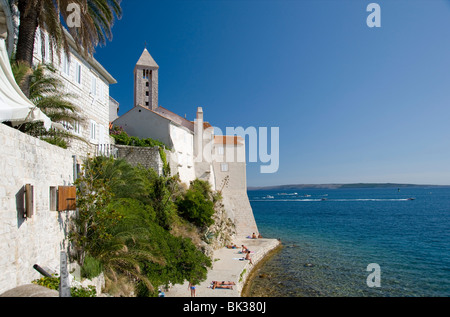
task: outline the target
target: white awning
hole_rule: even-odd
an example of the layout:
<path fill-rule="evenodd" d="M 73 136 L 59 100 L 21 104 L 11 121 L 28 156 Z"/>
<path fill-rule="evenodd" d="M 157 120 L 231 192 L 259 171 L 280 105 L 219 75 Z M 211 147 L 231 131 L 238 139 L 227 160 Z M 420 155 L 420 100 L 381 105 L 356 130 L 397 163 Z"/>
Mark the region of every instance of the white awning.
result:
<path fill-rule="evenodd" d="M 5 40 L 0 37 L 0 65 L 1 69 L 0 74 L 0 122 L 9 121 L 14 125 L 19 125 L 26 122 L 40 121 L 44 122 L 44 126 L 47 130 L 51 128 L 52 124 L 51 120 L 25 96 L 15 81 L 12 71 L 6 48 Z"/>

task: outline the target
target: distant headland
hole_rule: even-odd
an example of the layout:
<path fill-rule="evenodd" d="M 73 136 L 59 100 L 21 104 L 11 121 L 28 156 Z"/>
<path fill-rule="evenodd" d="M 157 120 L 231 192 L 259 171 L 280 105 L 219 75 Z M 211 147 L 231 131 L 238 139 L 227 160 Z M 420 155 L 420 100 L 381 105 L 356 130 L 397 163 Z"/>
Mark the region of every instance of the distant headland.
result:
<path fill-rule="evenodd" d="M 450 185 L 443 185 L 421 184 L 409 184 L 387 183 L 352 183 L 348 184 L 301 184 L 279 185 L 274 186 L 254 187 L 248 187 L 247 190 L 289 190 L 312 189 L 334 189 L 357 188 L 407 188 L 418 187 L 422 188 L 431 187 L 437 187 L 450 188 Z"/>

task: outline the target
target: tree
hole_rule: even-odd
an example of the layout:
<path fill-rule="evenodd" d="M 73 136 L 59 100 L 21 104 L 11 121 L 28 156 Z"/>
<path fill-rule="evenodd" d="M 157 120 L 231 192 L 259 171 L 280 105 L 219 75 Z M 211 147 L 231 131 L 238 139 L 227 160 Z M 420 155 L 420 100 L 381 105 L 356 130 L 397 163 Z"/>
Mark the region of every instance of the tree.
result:
<path fill-rule="evenodd" d="M 82 267 L 85 257 L 99 246 L 106 243 L 112 239 L 112 235 L 108 232 L 108 228 L 115 225 L 119 222 L 121 217 L 113 211 L 109 211 L 107 208 L 113 197 L 109 184 L 105 180 L 103 173 L 105 166 L 108 162 L 100 160 L 91 159 L 87 159 L 83 167 L 83 175 L 74 183 L 77 187 L 77 207 L 78 211 L 72 222 L 73 227 L 68 238 L 73 242 L 75 253 L 75 258 Z"/>
<path fill-rule="evenodd" d="M 178 210 L 181 216 L 198 227 L 208 227 L 214 223 L 213 216 L 215 211 L 214 206 L 214 196 L 212 193 L 211 188 L 208 182 L 202 181 L 197 179 L 191 183 L 190 187 L 183 197 L 178 197 L 177 202 Z"/>
<path fill-rule="evenodd" d="M 178 221 L 170 213 L 173 206 L 172 197 L 174 190 L 170 189 L 175 179 L 169 180 L 159 176 L 152 170 L 147 170 L 142 167 L 133 167 L 125 161 L 102 157 L 86 159 L 83 169 L 83 175 L 76 181 L 77 189 L 77 205 L 78 211 L 73 220 L 70 237 L 76 257 L 82 267 L 88 262 L 98 262 L 103 270 L 110 290 L 120 288 L 120 285 L 134 285 L 137 296 L 156 296 L 156 286 L 172 283 L 182 283 L 187 279 L 196 283 L 206 278 L 207 268 L 211 266 L 211 260 L 188 238 L 173 235 L 166 227 L 173 221 Z"/>
<path fill-rule="evenodd" d="M 79 26 L 69 27 L 68 31 L 75 41 L 79 51 L 86 56 L 92 55 L 96 46 L 100 44 L 105 44 L 106 39 L 112 40 L 112 34 L 111 30 L 116 17 L 121 19 L 122 11 L 120 6 L 121 0 L 12 0 L 17 3 L 20 16 L 20 22 L 16 53 L 16 61 L 23 62 L 30 67 L 32 67 L 34 44 L 37 28 L 41 27 L 41 35 L 44 34 L 44 28 L 47 32 L 52 56 L 55 49 L 58 56 L 63 48 L 66 55 L 69 55 L 69 47 L 66 35 L 64 31 L 67 20 L 72 12 L 68 10 L 69 5 L 78 7 L 80 15 L 80 22 Z M 29 79 L 23 81 L 21 88 L 28 97 L 29 91 Z"/>
<path fill-rule="evenodd" d="M 40 109 L 54 122 L 69 124 L 73 126 L 80 124 L 84 121 L 82 117 L 77 114 L 78 108 L 70 101 L 77 96 L 63 92 L 64 85 L 58 77 L 54 76 L 56 70 L 51 64 L 39 64 L 29 68 L 24 62 L 14 62 L 14 59 L 11 63 L 12 69 L 16 82 L 20 85 L 28 76 L 29 84 L 29 99 Z M 63 147 L 67 147 L 67 141 L 73 138 L 82 139 L 73 135 L 69 132 L 57 130 L 46 131 L 41 122 L 24 123 L 20 128 L 21 131 Z"/>

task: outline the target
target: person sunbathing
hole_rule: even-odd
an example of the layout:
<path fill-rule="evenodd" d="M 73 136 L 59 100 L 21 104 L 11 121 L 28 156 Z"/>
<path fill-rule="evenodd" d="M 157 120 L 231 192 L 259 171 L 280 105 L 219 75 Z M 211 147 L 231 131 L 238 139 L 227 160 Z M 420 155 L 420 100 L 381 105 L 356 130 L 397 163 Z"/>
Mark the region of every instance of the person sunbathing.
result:
<path fill-rule="evenodd" d="M 233 289 L 233 286 L 231 285 L 227 285 L 219 284 L 218 282 L 214 282 L 213 285 L 213 289 L 217 288 L 224 289 Z"/>
<path fill-rule="evenodd" d="M 254 265 L 253 264 L 250 256 L 250 251 L 247 251 L 247 256 L 246 254 L 245 260 L 249 260 L 250 264 Z"/>
<path fill-rule="evenodd" d="M 222 282 L 217 281 L 213 281 L 213 285 L 215 282 L 215 284 L 220 285 L 235 285 L 235 282 L 229 281 L 220 281 Z"/>

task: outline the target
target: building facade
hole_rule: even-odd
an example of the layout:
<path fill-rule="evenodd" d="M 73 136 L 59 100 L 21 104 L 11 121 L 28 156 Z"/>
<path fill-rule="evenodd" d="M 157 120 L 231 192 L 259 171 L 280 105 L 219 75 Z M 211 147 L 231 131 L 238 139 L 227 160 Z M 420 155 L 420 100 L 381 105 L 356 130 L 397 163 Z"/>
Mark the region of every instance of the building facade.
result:
<path fill-rule="evenodd" d="M 69 145 L 71 150 L 76 153 L 81 157 L 86 157 L 88 153 L 94 155 L 101 149 L 107 148 L 110 143 L 109 133 L 110 113 L 110 94 L 109 96 L 110 85 L 118 83 L 105 69 L 100 63 L 93 58 L 85 58 L 77 51 L 75 43 L 68 32 L 66 35 L 69 40 L 70 52 L 68 56 L 62 52 L 60 58 L 53 56 L 49 46 L 49 41 L 47 33 L 39 30 L 36 33 L 34 52 L 34 65 L 41 63 L 51 63 L 56 69 L 58 78 L 62 80 L 64 87 L 64 92 L 73 96 L 69 100 L 78 107 L 77 114 L 82 118 L 82 122 L 74 125 L 67 123 L 63 124 L 67 131 L 85 140 L 83 141 L 76 138 L 71 140 Z"/>
<path fill-rule="evenodd" d="M 89 153 L 94 155 L 102 144 L 109 144 L 109 86 L 117 81 L 93 58 L 85 58 L 78 53 L 74 44 L 69 35 L 70 55 L 61 54 L 61 59 L 51 54 L 47 35 L 38 31 L 36 36 L 33 63 L 52 63 L 57 70 L 56 76 L 63 81 L 65 93 L 73 94 L 72 102 L 78 107 L 78 113 L 84 120 L 82 124 L 75 126 L 63 123 L 64 128 L 86 141 L 73 140 L 67 150 L 28 135 L 6 125 L 0 123 L 0 269 L 0 294 L 15 287 L 30 283 L 42 276 L 32 267 L 36 264 L 51 272 L 59 272 L 60 258 L 61 251 L 70 252 L 68 237 L 70 219 L 75 213 L 76 192 L 73 184 L 77 177 L 82 159 Z M 0 40 L 6 42 L 9 56 L 2 59 L 2 66 L 8 63 L 16 41 L 19 20 L 17 10 L 6 0 L 0 0 Z M 1 67 L 3 77 L 15 82 L 10 68 Z M 4 103 L 11 102 L 5 98 Z M 10 74 L 6 74 L 5 68 Z"/>

